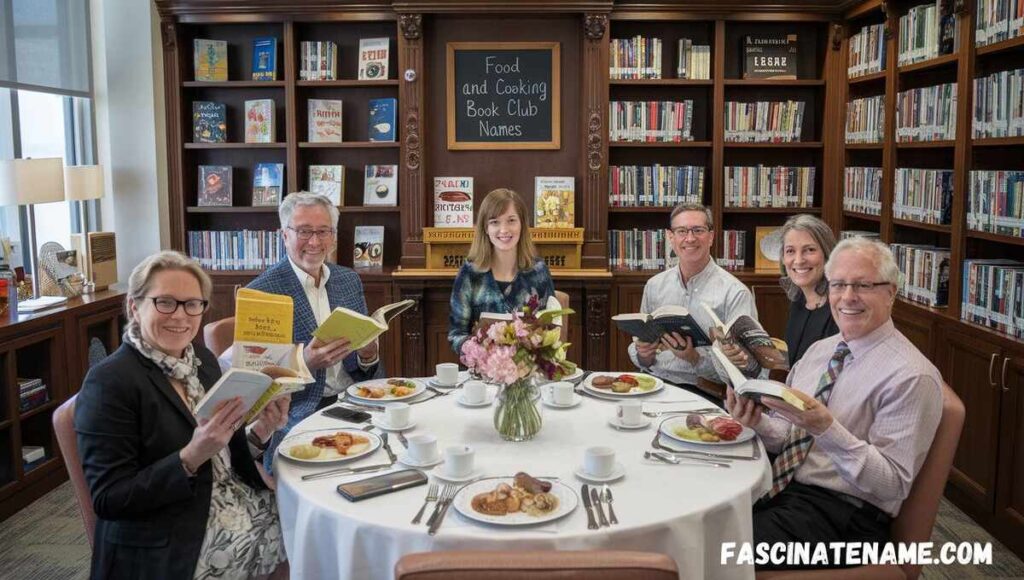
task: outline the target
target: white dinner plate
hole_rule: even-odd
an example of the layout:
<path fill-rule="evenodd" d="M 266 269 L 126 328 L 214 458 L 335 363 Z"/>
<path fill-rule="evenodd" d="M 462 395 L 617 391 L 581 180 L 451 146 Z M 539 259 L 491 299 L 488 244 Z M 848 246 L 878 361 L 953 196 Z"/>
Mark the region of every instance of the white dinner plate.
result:
<path fill-rule="evenodd" d="M 585 390 L 609 398 L 617 398 L 643 396 L 652 394 L 661 391 L 664 387 L 664 382 L 659 378 L 643 373 L 638 373 L 594 372 L 583 382 Z M 623 375 L 646 376 L 654 379 L 655 383 L 654 387 L 648 390 L 642 390 L 638 387 L 634 387 L 631 391 L 624 393 L 616 393 L 610 389 L 600 389 L 592 386 L 592 382 L 595 378 L 603 376 L 617 377 Z"/>
<path fill-rule="evenodd" d="M 686 415 L 682 415 L 670 418 L 662 422 L 659 428 L 661 433 L 676 441 L 689 444 L 717 446 L 726 446 L 744 442 L 749 440 L 754 437 L 755 431 L 749 427 L 743 426 L 743 430 L 733 441 L 724 441 L 712 442 L 689 439 L 684 438 L 674 432 L 674 427 L 679 426 L 686 427 Z M 720 418 L 723 415 L 713 415 Z"/>
<path fill-rule="evenodd" d="M 550 492 L 558 498 L 559 503 L 555 510 L 542 516 L 534 516 L 521 512 L 501 516 L 484 514 L 475 511 L 472 507 L 471 500 L 478 494 L 491 492 L 501 483 L 514 485 L 514 477 L 493 477 L 480 480 L 465 486 L 457 493 L 453 501 L 454 509 L 467 518 L 482 523 L 504 526 L 524 526 L 540 524 L 559 519 L 571 513 L 577 506 L 579 502 L 578 497 L 572 488 L 558 481 L 551 481 L 552 487 Z"/>
<path fill-rule="evenodd" d="M 368 455 L 381 446 L 381 439 L 375 433 L 352 429 L 321 429 L 292 434 L 285 438 L 277 448 L 279 454 L 291 461 L 311 465 L 318 465 L 350 461 Z M 292 456 L 290 452 L 291 448 L 297 445 L 311 443 L 316 437 L 337 434 L 339 431 L 368 438 L 369 442 L 362 448 L 348 455 L 339 455 L 335 449 L 323 449 L 319 457 L 312 459 L 303 459 Z"/>
<path fill-rule="evenodd" d="M 368 388 L 375 387 L 379 387 L 387 389 L 393 386 L 388 384 L 386 379 L 379 379 L 357 383 L 348 387 L 346 391 L 349 397 L 361 401 L 371 403 L 382 403 L 409 400 L 423 393 L 426 389 L 426 385 L 422 381 L 414 379 L 408 379 L 396 377 L 398 379 L 412 382 L 415 386 L 415 390 L 411 393 L 403 396 L 393 396 L 387 393 L 384 397 L 378 398 L 374 398 L 360 395 L 359 390 L 364 387 Z"/>

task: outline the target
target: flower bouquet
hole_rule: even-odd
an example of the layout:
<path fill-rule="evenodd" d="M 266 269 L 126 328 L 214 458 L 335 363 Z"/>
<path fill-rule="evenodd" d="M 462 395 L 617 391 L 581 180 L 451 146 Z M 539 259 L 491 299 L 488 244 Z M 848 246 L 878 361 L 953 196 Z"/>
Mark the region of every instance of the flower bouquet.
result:
<path fill-rule="evenodd" d="M 512 320 L 495 322 L 479 328 L 461 347 L 461 360 L 472 373 L 501 386 L 494 416 L 494 426 L 505 440 L 524 441 L 533 438 L 540 430 L 542 423 L 539 405 L 540 393 L 535 379 L 543 377 L 549 380 L 558 380 L 575 372 L 576 364 L 565 360 L 569 344 L 561 341 L 561 327 L 553 322 L 554 318 L 574 313 L 571 309 L 549 310 L 540 311 L 538 298 L 535 294 L 526 306 L 514 313 Z"/>

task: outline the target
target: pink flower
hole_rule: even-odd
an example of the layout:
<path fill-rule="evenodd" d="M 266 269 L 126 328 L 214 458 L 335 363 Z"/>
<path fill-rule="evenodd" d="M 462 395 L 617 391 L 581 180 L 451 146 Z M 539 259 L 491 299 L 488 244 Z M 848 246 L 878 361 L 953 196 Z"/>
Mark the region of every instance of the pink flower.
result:
<path fill-rule="evenodd" d="M 497 342 L 504 336 L 508 323 L 504 322 L 499 322 L 490 325 L 487 330 L 487 338 L 493 341 Z"/>
<path fill-rule="evenodd" d="M 482 359 L 486 358 L 486 351 L 474 337 L 467 340 L 463 343 L 461 350 L 461 362 L 469 368 L 474 368 L 479 364 Z"/>
<path fill-rule="evenodd" d="M 510 384 L 514 382 L 518 379 L 518 369 L 514 360 L 515 348 L 508 346 L 496 346 L 490 351 L 490 355 L 481 365 L 480 372 L 494 382 L 502 384 Z"/>

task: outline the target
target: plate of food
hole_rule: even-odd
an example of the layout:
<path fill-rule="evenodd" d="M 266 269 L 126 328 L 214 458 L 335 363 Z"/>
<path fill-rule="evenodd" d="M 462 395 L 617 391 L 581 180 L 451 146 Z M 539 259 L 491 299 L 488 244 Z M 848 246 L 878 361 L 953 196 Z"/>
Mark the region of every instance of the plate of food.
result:
<path fill-rule="evenodd" d="M 346 393 L 353 398 L 371 402 L 378 402 L 401 401 L 412 398 L 424 392 L 426 385 L 420 381 L 403 378 L 392 378 L 383 380 L 366 381 L 349 386 Z"/>
<path fill-rule="evenodd" d="M 278 447 L 278 451 L 283 457 L 300 463 L 311 464 L 319 464 L 349 461 L 368 455 L 381 446 L 381 439 L 373 433 L 359 430 L 335 429 L 322 429 L 298 433 L 286 437 Z"/>
<path fill-rule="evenodd" d="M 644 373 L 629 373 L 595 372 L 588 376 L 584 383 L 584 388 L 593 393 L 601 395 L 616 397 L 641 396 L 657 392 L 665 388 L 662 380 Z"/>
<path fill-rule="evenodd" d="M 478 522 L 502 526 L 521 526 L 541 524 L 561 518 L 571 513 L 579 503 L 578 497 L 573 489 L 560 482 L 534 478 L 528 474 L 521 472 L 512 477 L 498 477 L 486 478 L 464 486 L 454 497 L 453 504 L 456 510 L 465 517 Z"/>
<path fill-rule="evenodd" d="M 679 442 L 707 445 L 730 445 L 750 440 L 755 434 L 754 430 L 741 424 L 731 417 L 718 414 L 710 414 L 691 413 L 673 417 L 662 422 L 660 429 L 661 433 Z"/>

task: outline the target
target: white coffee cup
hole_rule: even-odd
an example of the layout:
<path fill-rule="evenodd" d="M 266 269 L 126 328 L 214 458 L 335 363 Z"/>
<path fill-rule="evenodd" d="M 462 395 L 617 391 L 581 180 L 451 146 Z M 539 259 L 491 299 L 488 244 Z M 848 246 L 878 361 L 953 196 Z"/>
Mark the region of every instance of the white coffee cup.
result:
<path fill-rule="evenodd" d="M 635 426 L 641 424 L 643 420 L 642 409 L 642 403 L 638 401 L 623 401 L 617 405 L 617 417 L 621 425 Z"/>
<path fill-rule="evenodd" d="M 465 383 L 463 387 L 463 401 L 470 404 L 479 404 L 484 402 L 487 397 L 487 385 L 481 381 L 475 380 L 470 380 Z"/>
<path fill-rule="evenodd" d="M 408 444 L 407 449 L 409 458 L 415 462 L 424 463 L 432 462 L 436 460 L 438 456 L 438 446 L 436 437 L 432 435 L 424 434 L 407 437 Z"/>
<path fill-rule="evenodd" d="M 572 383 L 565 381 L 560 381 L 551 384 L 549 387 L 551 390 L 551 398 L 552 402 L 558 405 L 568 405 L 573 402 L 574 386 Z"/>
<path fill-rule="evenodd" d="M 411 408 L 409 404 L 401 402 L 396 402 L 386 405 L 384 413 L 385 422 L 390 426 L 396 428 L 401 428 L 406 426 L 409 422 Z"/>
<path fill-rule="evenodd" d="M 444 451 L 444 457 L 445 461 L 443 470 L 445 474 L 454 477 L 464 477 L 473 472 L 475 452 L 473 448 L 467 445 L 457 445 L 448 447 Z"/>
<path fill-rule="evenodd" d="M 597 477 L 607 477 L 613 472 L 615 463 L 615 453 L 612 448 L 604 446 L 597 446 L 587 448 L 584 453 L 584 460 L 583 469 L 589 475 Z"/>
<path fill-rule="evenodd" d="M 443 385 L 455 385 L 458 381 L 458 375 L 459 369 L 457 363 L 441 363 L 436 365 L 436 383 Z"/>

